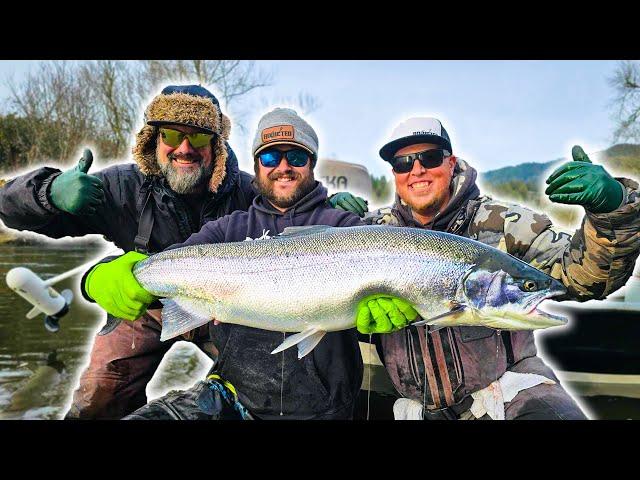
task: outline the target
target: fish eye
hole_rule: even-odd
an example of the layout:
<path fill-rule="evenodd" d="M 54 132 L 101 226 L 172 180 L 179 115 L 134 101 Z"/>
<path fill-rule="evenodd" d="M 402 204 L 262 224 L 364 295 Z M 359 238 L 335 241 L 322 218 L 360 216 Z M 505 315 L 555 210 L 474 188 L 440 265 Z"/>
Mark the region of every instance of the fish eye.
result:
<path fill-rule="evenodd" d="M 521 290 L 528 292 L 532 292 L 537 290 L 539 288 L 538 287 L 535 281 L 531 280 L 525 280 L 521 285 Z"/>

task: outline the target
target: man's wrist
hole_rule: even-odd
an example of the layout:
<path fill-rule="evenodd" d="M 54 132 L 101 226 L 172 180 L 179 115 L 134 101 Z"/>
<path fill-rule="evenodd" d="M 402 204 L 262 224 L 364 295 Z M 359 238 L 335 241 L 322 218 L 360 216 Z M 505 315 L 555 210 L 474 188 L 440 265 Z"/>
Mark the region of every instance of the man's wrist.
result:
<path fill-rule="evenodd" d="M 627 189 L 623 183 L 616 179 L 617 184 L 618 183 L 622 190 L 622 199 L 616 210 L 622 208 L 628 201 L 628 196 Z"/>
<path fill-rule="evenodd" d="M 595 215 L 608 215 L 623 207 L 627 202 L 628 198 L 626 188 L 623 183 L 616 179 L 615 180 L 620 190 L 621 201 L 616 205 L 611 207 L 611 203 L 613 200 L 613 187 L 609 188 L 609 192 L 603 195 L 607 195 L 597 203 L 593 204 L 583 204 L 583 207 L 587 213 Z"/>
<path fill-rule="evenodd" d="M 63 211 L 56 206 L 51 199 L 50 193 L 52 182 L 64 172 L 57 171 L 59 172 L 55 172 L 43 180 L 37 192 L 37 199 L 40 206 L 50 213 L 62 213 Z"/>
<path fill-rule="evenodd" d="M 88 287 L 90 280 L 92 276 L 100 265 L 103 263 L 101 262 L 89 269 L 83 276 L 80 283 L 80 289 L 83 296 L 86 300 L 92 303 L 96 303 L 95 299 L 91 295 Z"/>

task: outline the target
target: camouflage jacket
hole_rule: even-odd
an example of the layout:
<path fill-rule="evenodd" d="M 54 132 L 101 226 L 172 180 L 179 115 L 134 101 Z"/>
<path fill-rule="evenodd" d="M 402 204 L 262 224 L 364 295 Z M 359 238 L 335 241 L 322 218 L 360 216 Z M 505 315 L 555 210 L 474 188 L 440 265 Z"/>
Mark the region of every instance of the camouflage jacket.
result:
<path fill-rule="evenodd" d="M 522 206 L 478 195 L 464 200 L 453 212 L 449 211 L 446 222 L 435 222 L 433 229 L 465 236 L 508 252 L 562 281 L 568 290 L 566 298 L 581 301 L 604 298 L 625 284 L 632 273 L 640 248 L 640 195 L 637 182 L 628 179 L 618 178 L 626 188 L 626 196 L 619 209 L 607 214 L 586 213 L 580 228 L 574 232 L 553 225 L 549 218 Z M 529 331 L 499 332 L 485 327 L 453 327 L 426 334 L 424 329 L 412 327 L 395 333 L 380 336 L 385 365 L 400 395 L 423 402 L 423 383 L 427 383 L 427 408 L 438 408 L 457 403 L 471 393 L 486 387 L 522 359 L 537 355 L 533 334 Z M 366 223 L 429 228 L 414 221 L 408 206 L 397 197 L 395 205 L 367 214 Z M 460 160 L 461 168 L 454 180 L 451 204 L 473 186 L 479 192 L 475 184 L 476 171 Z"/>

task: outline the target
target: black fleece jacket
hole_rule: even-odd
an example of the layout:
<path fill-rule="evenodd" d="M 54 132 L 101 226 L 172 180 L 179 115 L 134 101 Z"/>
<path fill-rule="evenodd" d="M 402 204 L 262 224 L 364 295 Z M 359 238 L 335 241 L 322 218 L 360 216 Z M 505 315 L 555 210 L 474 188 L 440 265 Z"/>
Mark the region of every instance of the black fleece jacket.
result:
<path fill-rule="evenodd" d="M 301 359 L 297 359 L 297 348 L 291 348 L 276 356 L 269 353 L 283 341 L 282 333 L 223 323 L 215 326 L 210 322 L 211 336 L 219 353 L 215 371 L 236 387 L 241 403 L 260 419 L 348 419 L 352 417 L 356 399 L 361 386 L 363 369 L 356 329 L 328 333 L 311 353 Z M 330 207 L 327 202 L 327 190 L 317 181 L 315 188 L 286 212 L 280 212 L 261 196 L 257 197 L 247 212 L 238 211 L 207 224 L 183 243 L 171 246 L 170 249 L 191 245 L 241 241 L 280 234 L 286 227 L 316 225 L 341 227 L 362 225 L 361 220 L 355 214 Z M 282 301 L 296 301 L 295 285 L 292 285 L 291 298 Z M 282 410 L 285 416 L 280 416 L 282 387 Z"/>

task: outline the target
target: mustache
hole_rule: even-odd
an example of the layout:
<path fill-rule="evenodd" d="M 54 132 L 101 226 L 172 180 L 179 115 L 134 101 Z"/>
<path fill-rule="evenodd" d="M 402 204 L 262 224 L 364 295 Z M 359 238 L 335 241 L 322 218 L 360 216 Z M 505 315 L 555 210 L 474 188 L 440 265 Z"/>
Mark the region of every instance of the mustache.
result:
<path fill-rule="evenodd" d="M 275 171 L 268 174 L 267 177 L 268 179 L 273 181 L 277 180 L 282 177 L 289 177 L 294 180 L 301 178 L 301 175 L 297 172 L 293 170 L 287 170 L 285 171 L 275 172 Z"/>
<path fill-rule="evenodd" d="M 201 160 L 201 156 L 197 154 L 185 154 L 172 152 L 167 155 L 168 159 L 173 161 L 179 159 L 191 161 L 199 161 Z"/>

